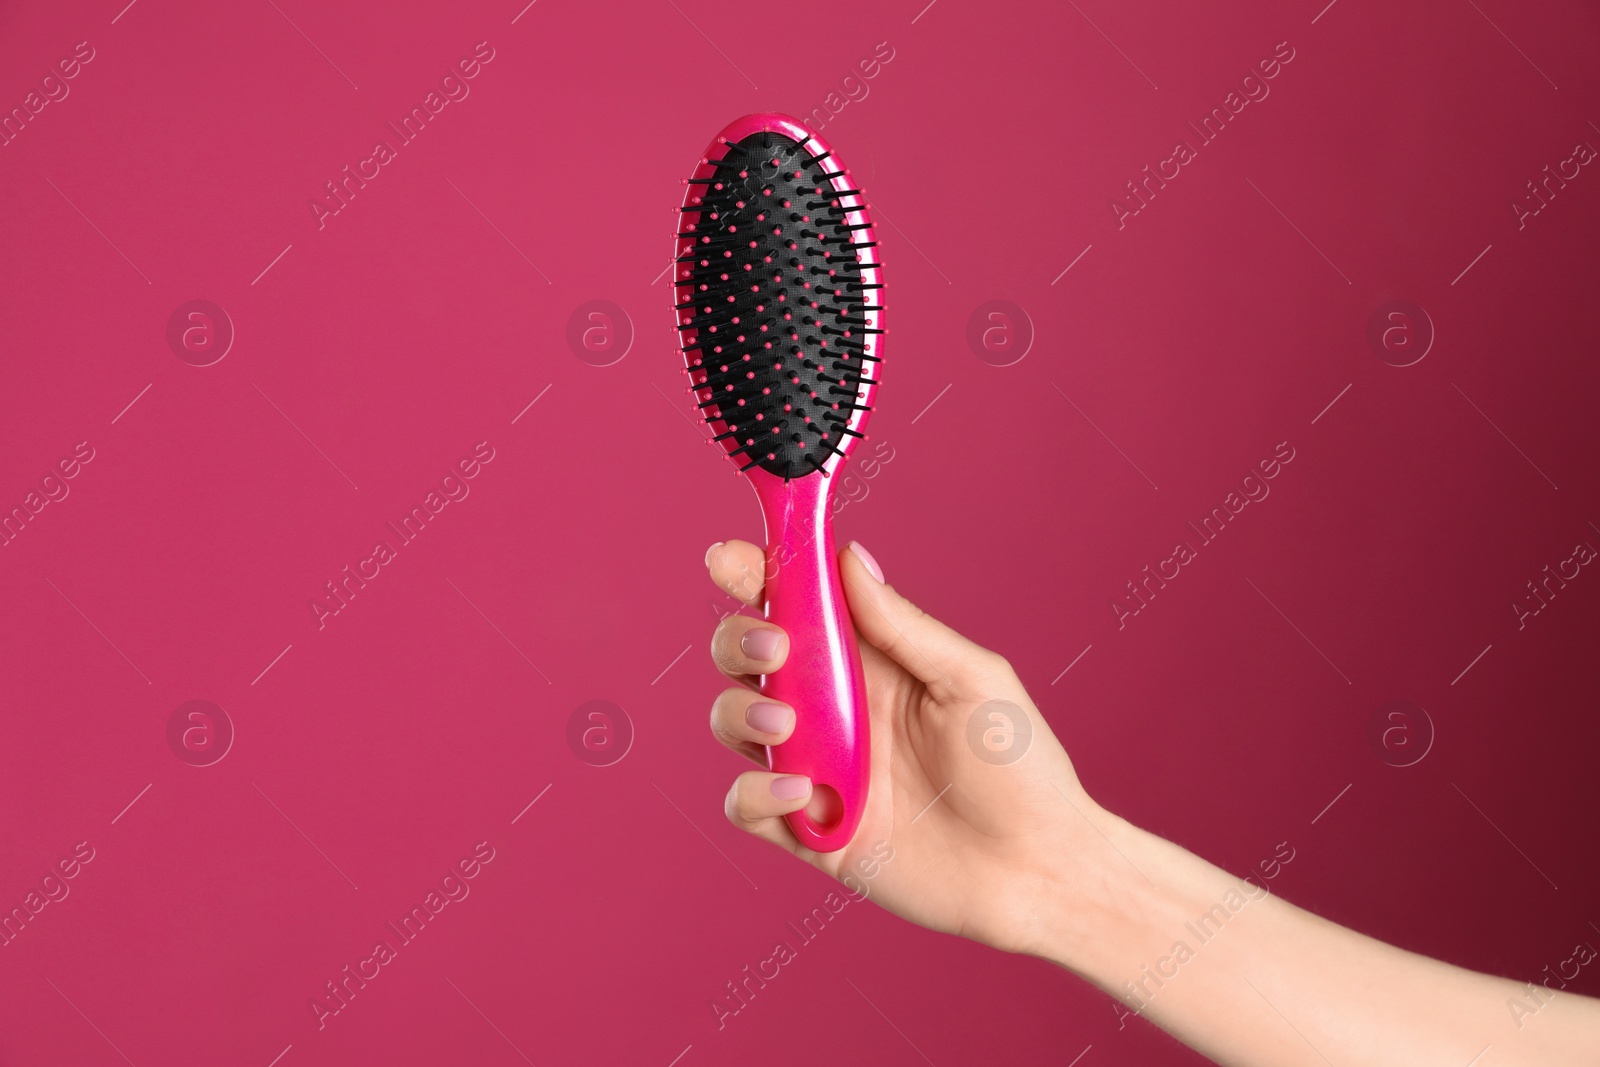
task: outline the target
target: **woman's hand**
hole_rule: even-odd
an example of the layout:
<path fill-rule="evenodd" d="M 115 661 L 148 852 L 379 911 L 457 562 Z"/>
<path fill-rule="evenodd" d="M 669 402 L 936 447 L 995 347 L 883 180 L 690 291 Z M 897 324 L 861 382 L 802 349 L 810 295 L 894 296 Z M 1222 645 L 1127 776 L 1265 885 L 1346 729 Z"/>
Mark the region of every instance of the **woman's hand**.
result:
<path fill-rule="evenodd" d="M 1101 830 L 1117 821 L 1087 798 L 1065 753 L 1007 662 L 923 613 L 883 581 L 876 561 L 855 543 L 839 553 L 840 572 L 859 640 L 872 727 L 869 799 L 856 836 L 842 851 L 818 854 L 800 844 L 781 816 L 804 807 L 821 822 L 830 814 L 805 777 L 750 770 L 737 777 L 727 797 L 726 813 L 735 825 L 779 845 L 915 923 L 1008 950 L 1046 954 L 1044 919 L 1086 879 L 1073 857 L 1100 859 L 1109 843 Z M 762 619 L 736 614 L 721 620 L 712 639 L 712 656 L 720 671 L 738 684 L 719 695 L 710 714 L 713 734 L 725 745 L 765 768 L 764 746 L 782 744 L 794 730 L 794 710 L 765 700 L 757 690 L 760 675 L 781 669 L 789 650 L 787 635 Z M 762 605 L 764 552 L 751 543 L 736 541 L 714 545 L 705 557 L 714 584 L 752 608 Z"/>
<path fill-rule="evenodd" d="M 1468 1063 L 1511 1065 L 1600 1064 L 1600 1000 L 1474 973 L 1391 947 L 1312 915 L 1099 808 L 1082 790 L 1070 761 L 1006 662 L 924 614 L 885 583 L 871 557 L 854 544 L 840 553 L 841 574 L 860 643 L 872 729 L 870 795 L 856 836 L 842 851 L 820 855 L 800 845 L 781 816 L 804 806 L 825 820 L 806 778 L 748 770 L 736 780 L 725 805 L 732 822 L 791 851 L 908 920 L 1005 949 L 1045 957 L 1081 975 L 1124 1003 L 1123 1016 L 1140 1015 L 1223 1065 L 1247 1067 L 1360 1063 L 1378 1067 L 1457 1066 Z M 760 619 L 734 614 L 718 624 L 711 651 L 720 670 L 740 685 L 721 694 L 712 710 L 712 731 L 725 745 L 764 765 L 762 745 L 781 744 L 793 731 L 793 711 L 764 701 L 755 688 L 760 674 L 781 669 L 788 651 L 787 635 Z M 705 559 L 716 584 L 751 607 L 762 603 L 764 554 L 754 544 L 734 542 L 713 546 Z"/>

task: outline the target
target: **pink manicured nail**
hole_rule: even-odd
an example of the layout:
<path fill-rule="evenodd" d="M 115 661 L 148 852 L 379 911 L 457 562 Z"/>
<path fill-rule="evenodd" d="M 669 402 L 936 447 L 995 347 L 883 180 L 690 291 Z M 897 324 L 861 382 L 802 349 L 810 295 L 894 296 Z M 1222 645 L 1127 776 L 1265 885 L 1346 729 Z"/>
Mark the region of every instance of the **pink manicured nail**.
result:
<path fill-rule="evenodd" d="M 706 551 L 704 559 L 705 565 L 709 568 L 712 554 L 719 548 L 723 546 L 724 542 L 719 541 L 711 545 Z"/>
<path fill-rule="evenodd" d="M 810 790 L 810 780 L 804 775 L 786 775 L 773 779 L 770 787 L 773 797 L 782 800 L 794 800 L 807 796 Z"/>
<path fill-rule="evenodd" d="M 741 648 L 747 657 L 759 661 L 770 661 L 776 657 L 783 632 L 770 628 L 756 628 L 746 632 L 741 641 Z"/>
<path fill-rule="evenodd" d="M 881 568 L 873 556 L 858 542 L 852 541 L 848 546 L 857 556 L 869 571 L 880 583 L 884 581 L 884 576 Z"/>
<path fill-rule="evenodd" d="M 788 707 L 775 703 L 763 701 L 757 701 L 748 706 L 745 717 L 748 725 L 760 732 L 771 734 L 780 734 L 787 730 L 792 720 L 792 712 Z"/>

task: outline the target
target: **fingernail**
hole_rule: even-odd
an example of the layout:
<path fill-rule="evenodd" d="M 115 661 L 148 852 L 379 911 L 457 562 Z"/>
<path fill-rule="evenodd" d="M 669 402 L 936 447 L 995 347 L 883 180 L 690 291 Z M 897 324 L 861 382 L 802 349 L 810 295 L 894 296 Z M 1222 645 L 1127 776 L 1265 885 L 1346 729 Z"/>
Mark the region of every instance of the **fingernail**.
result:
<path fill-rule="evenodd" d="M 776 657 L 782 635 L 781 631 L 770 628 L 756 628 L 746 632 L 741 640 L 741 648 L 745 655 L 753 660 L 762 661 L 770 661 Z"/>
<path fill-rule="evenodd" d="M 809 778 L 801 775 L 787 775 L 778 777 L 772 780 L 770 788 L 773 796 L 781 800 L 793 800 L 803 798 L 809 794 L 811 786 Z"/>
<path fill-rule="evenodd" d="M 780 734 L 787 730 L 792 720 L 793 713 L 788 707 L 775 703 L 763 701 L 757 701 L 748 706 L 745 717 L 748 725 L 757 731 L 770 734 Z"/>
<path fill-rule="evenodd" d="M 852 541 L 848 546 L 857 556 L 868 570 L 880 583 L 884 581 L 884 576 L 880 566 L 872 555 L 858 542 Z"/>
<path fill-rule="evenodd" d="M 709 569 L 710 563 L 710 559 L 712 555 L 716 550 L 725 544 L 719 541 L 712 544 L 706 551 L 704 559 L 705 564 Z"/>

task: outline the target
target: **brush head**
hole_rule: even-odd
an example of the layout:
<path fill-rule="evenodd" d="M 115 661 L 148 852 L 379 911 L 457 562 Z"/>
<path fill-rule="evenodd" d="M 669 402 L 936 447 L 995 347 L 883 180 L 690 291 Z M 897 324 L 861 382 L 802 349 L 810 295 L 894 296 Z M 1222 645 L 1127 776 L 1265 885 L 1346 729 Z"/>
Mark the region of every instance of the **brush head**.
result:
<path fill-rule="evenodd" d="M 832 469 L 858 438 L 878 377 L 882 330 L 876 243 L 864 200 L 831 150 L 792 119 L 766 114 L 739 120 L 720 135 L 687 184 L 675 264 L 677 322 L 691 387 L 704 421 L 743 471 L 757 467 L 786 480 Z"/>

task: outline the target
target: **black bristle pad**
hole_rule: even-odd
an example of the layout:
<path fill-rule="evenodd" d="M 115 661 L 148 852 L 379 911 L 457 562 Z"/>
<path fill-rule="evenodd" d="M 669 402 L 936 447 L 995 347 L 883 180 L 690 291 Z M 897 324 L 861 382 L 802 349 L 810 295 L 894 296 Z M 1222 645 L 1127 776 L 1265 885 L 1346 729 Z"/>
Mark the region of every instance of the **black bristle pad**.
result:
<path fill-rule="evenodd" d="M 724 424 L 720 442 L 744 468 L 755 465 L 786 479 L 816 472 L 842 446 L 871 374 L 864 359 L 867 300 L 862 286 L 861 231 L 851 228 L 847 216 L 860 201 L 834 189 L 831 159 L 816 160 L 804 146 L 781 134 L 764 131 L 730 144 L 709 179 L 695 183 L 702 202 L 686 210 L 681 236 L 691 241 L 693 251 L 679 258 L 679 323 L 684 336 L 691 377 L 706 417 Z"/>

